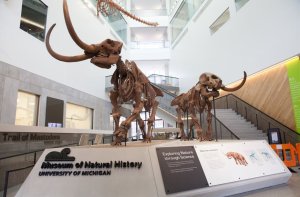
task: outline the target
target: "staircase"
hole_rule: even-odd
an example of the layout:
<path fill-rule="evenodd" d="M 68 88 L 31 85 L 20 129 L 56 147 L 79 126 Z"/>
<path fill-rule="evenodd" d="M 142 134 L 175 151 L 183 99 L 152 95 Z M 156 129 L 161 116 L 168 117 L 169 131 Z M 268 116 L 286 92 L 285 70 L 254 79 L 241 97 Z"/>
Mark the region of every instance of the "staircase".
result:
<path fill-rule="evenodd" d="M 262 131 L 263 130 L 258 130 L 253 124 L 249 122 L 244 118 L 231 109 L 216 109 L 216 114 L 218 119 L 226 126 L 235 134 L 241 139 L 244 140 L 264 140 L 268 141 L 268 139 L 267 134 Z"/>

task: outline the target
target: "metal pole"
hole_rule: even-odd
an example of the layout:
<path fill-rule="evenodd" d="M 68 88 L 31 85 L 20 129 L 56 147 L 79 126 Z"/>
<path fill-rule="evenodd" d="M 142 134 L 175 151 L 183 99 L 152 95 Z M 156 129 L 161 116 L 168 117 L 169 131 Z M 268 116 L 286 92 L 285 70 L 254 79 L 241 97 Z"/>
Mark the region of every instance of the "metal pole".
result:
<path fill-rule="evenodd" d="M 125 139 L 125 148 L 126 146 L 127 138 L 127 134 L 126 132 Z"/>
<path fill-rule="evenodd" d="M 199 113 L 199 118 L 201 127 L 203 127 L 202 122 L 202 116 L 201 109 Z"/>
<path fill-rule="evenodd" d="M 138 137 L 139 139 L 138 131 L 137 126 L 138 128 L 138 120 L 136 118 L 136 132 L 135 130 L 136 134 L 136 138 L 137 142 L 139 140 Z"/>
<path fill-rule="evenodd" d="M 220 123 L 220 131 L 221 139 L 223 139 L 222 132 L 222 125 Z"/>
<path fill-rule="evenodd" d="M 215 97 L 213 97 L 213 107 L 214 111 L 215 121 L 214 120 L 215 124 L 215 131 L 216 141 L 218 141 L 217 128 L 216 120 L 216 116 L 215 103 Z"/>
<path fill-rule="evenodd" d="M 186 113 L 186 126 L 187 124 L 186 133 L 187 137 L 189 133 L 188 128 L 189 127 L 188 122 L 188 110 Z"/>

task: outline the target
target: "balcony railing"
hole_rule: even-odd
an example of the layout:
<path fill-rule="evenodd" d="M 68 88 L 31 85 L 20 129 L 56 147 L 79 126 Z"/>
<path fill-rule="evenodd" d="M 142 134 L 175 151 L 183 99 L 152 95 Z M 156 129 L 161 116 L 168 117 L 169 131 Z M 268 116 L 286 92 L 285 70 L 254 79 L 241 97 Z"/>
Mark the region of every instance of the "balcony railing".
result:
<path fill-rule="evenodd" d="M 131 10 L 131 13 L 137 16 L 145 17 L 154 16 L 167 16 L 168 14 L 167 9 L 152 9 L 146 10 L 142 9 L 144 10 Z"/>
<path fill-rule="evenodd" d="M 179 91 L 179 78 L 168 76 L 153 74 L 149 76 L 148 77 L 148 78 L 150 82 L 155 84 L 163 88 L 176 93 Z M 109 91 L 113 86 L 111 83 L 111 79 L 112 75 L 110 75 L 105 77 L 105 87 L 106 91 Z"/>
<path fill-rule="evenodd" d="M 171 86 L 175 87 L 179 87 L 179 78 L 168 76 L 161 75 L 155 74 L 151 74 L 153 75 L 148 76 L 149 81 L 158 85 Z"/>
<path fill-rule="evenodd" d="M 170 48 L 170 42 L 168 41 L 148 41 L 150 42 L 142 41 L 134 41 L 133 43 L 132 41 L 130 45 L 131 49 L 148 49 L 165 48 Z"/>

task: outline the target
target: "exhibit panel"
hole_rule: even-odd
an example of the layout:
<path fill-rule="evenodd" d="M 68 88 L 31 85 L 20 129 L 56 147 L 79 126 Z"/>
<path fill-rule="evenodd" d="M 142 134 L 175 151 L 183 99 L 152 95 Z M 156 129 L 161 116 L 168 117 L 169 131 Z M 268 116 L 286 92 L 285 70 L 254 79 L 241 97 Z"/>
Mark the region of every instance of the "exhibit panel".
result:
<path fill-rule="evenodd" d="M 286 168 L 282 165 L 282 161 L 278 160 L 273 150 L 270 149 L 268 143 L 265 141 L 249 141 L 245 142 L 238 142 L 227 144 L 221 144 L 199 145 L 195 145 L 195 148 L 204 171 L 207 178 L 210 186 L 220 185 L 223 184 L 265 176 L 277 174 L 284 173 L 286 172 Z"/>
<path fill-rule="evenodd" d="M 195 141 L 172 141 L 153 144 L 134 142 L 130 143 L 125 147 L 99 146 L 53 149 L 46 149 L 18 192 L 16 196 L 142 196 L 205 196 L 212 197 L 236 194 L 285 183 L 289 180 L 291 174 L 280 159 L 265 141 L 237 141 L 201 142 Z"/>
<path fill-rule="evenodd" d="M 160 150 L 165 155 L 164 160 L 165 164 L 162 165 L 160 159 L 156 160 L 151 159 L 158 192 L 158 196 L 196 196 L 219 197 L 232 195 L 285 183 L 289 180 L 291 174 L 284 164 L 265 141 L 259 141 L 229 141 L 209 142 L 195 143 L 195 141 L 176 141 L 160 145 L 150 150 L 151 155 L 156 158 L 157 153 L 157 149 L 164 149 L 164 151 Z M 168 191 L 166 187 L 172 179 L 167 180 L 164 176 L 165 166 L 169 166 L 169 175 L 174 177 L 174 173 L 180 176 L 180 183 L 186 186 L 180 186 L 181 191 L 172 192 Z M 265 156 L 256 156 L 262 163 L 255 163 L 251 160 L 252 150 L 258 153 L 261 151 L 267 153 L 270 162 L 266 162 Z M 195 174 L 204 172 L 204 176 L 200 176 L 196 179 L 192 176 L 187 175 L 191 170 Z M 194 185 L 193 181 L 197 182 L 194 189 L 186 189 L 189 184 Z M 239 157 L 232 154 L 234 152 L 244 154 Z M 186 149 L 191 146 L 195 151 Z M 196 163 L 200 160 L 200 166 Z M 179 151 L 175 149 L 181 147 Z"/>

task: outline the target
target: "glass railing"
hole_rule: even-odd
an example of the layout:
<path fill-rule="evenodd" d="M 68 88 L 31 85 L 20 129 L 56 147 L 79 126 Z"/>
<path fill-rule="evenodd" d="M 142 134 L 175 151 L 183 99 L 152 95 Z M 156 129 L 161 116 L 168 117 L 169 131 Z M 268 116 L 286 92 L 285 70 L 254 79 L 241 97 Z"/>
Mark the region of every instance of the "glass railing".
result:
<path fill-rule="evenodd" d="M 114 13 L 116 14 L 106 17 L 105 18 L 113 29 L 118 34 L 125 44 L 127 43 L 127 23 L 123 17 L 119 12 Z"/>
<path fill-rule="evenodd" d="M 160 86 L 163 86 L 164 88 L 168 87 L 172 87 L 178 89 L 179 87 L 179 78 L 168 76 L 153 74 L 149 76 L 148 77 L 148 78 L 150 82 Z M 106 91 L 111 89 L 113 85 L 112 86 L 111 81 L 112 75 L 110 75 L 105 77 L 105 87 Z"/>
<path fill-rule="evenodd" d="M 130 47 L 132 49 L 149 49 L 166 48 L 170 48 L 170 44 L 169 41 L 147 41 L 149 42 L 145 41 L 134 41 L 136 42 L 131 42 Z"/>
<path fill-rule="evenodd" d="M 143 9 L 144 10 L 131 10 L 131 13 L 137 16 L 142 17 L 157 16 L 167 16 L 168 14 L 167 9 L 151 9 L 147 10 Z"/>
<path fill-rule="evenodd" d="M 116 11 L 115 13 L 109 16 L 106 16 L 102 15 L 116 33 L 122 40 L 126 45 L 127 43 L 127 26 L 128 26 L 126 21 L 120 12 Z M 95 0 L 89 0 L 93 6 L 97 7 L 97 1 Z M 86 5 L 89 6 L 90 4 Z"/>
<path fill-rule="evenodd" d="M 151 82 L 158 85 L 170 86 L 175 87 L 179 87 L 179 78 L 168 76 L 161 75 L 155 74 L 151 74 L 153 75 L 148 76 L 148 78 L 150 81 Z"/>
<path fill-rule="evenodd" d="M 190 20 L 201 6 L 205 0 L 185 0 L 181 2 L 181 4 L 173 17 L 170 23 L 172 39 L 172 42 L 174 42 L 183 30 Z"/>

